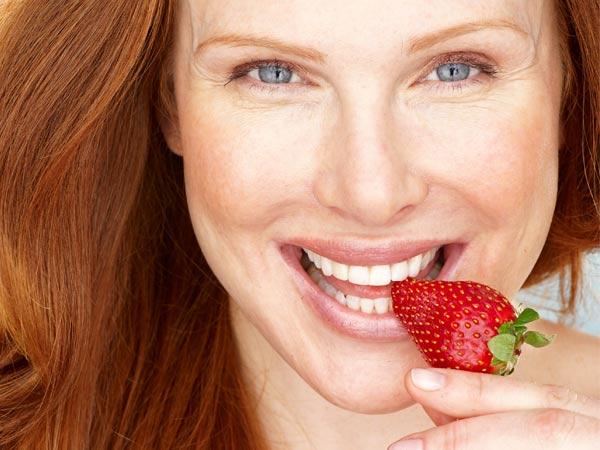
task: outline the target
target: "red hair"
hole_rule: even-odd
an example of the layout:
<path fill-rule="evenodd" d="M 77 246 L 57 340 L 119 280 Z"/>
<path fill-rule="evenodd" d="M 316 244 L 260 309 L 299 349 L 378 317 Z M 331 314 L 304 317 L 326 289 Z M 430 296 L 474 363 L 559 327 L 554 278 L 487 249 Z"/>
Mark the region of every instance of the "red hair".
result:
<path fill-rule="evenodd" d="M 0 38 L 0 253 L 0 447 L 9 449 L 140 448 L 267 449 L 257 410 L 244 382 L 228 316 L 227 295 L 202 256 L 190 222 L 183 187 L 182 160 L 168 150 L 159 128 L 159 117 L 169 118 L 174 106 L 169 69 L 176 10 L 174 0 L 111 0 L 83 2 L 79 0 L 11 0 L 6 2 Z M 558 3 L 563 59 L 567 73 L 562 109 L 563 146 L 561 150 L 558 203 L 545 247 L 526 284 L 536 283 L 558 272 L 571 275 L 570 306 L 577 290 L 582 252 L 597 246 L 600 241 L 599 188 L 600 85 L 599 4 L 597 0 L 565 0 Z"/>
<path fill-rule="evenodd" d="M 559 175 L 557 203 L 548 236 L 541 254 L 534 268 L 525 283 L 525 287 L 536 284 L 558 273 L 560 277 L 560 288 L 564 305 L 563 312 L 573 312 L 581 280 L 584 253 L 600 247 L 600 41 L 598 35 L 600 28 L 600 1 L 562 0 L 556 2 L 558 29 L 561 41 L 561 52 L 565 75 L 561 109 L 562 141 L 559 156 Z"/>

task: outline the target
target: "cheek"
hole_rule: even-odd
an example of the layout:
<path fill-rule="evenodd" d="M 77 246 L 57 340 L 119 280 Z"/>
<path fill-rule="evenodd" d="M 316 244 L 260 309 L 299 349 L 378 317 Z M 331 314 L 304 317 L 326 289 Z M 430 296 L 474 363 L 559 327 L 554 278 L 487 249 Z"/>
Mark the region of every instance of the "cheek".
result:
<path fill-rule="evenodd" d="M 282 216 L 282 208 L 287 208 L 293 200 L 295 191 L 303 190 L 302 174 L 309 170 L 302 159 L 302 137 L 307 132 L 289 126 L 290 118 L 276 112 L 264 111 L 252 113 L 238 111 L 213 103 L 211 109 L 203 111 L 199 106 L 181 119 L 184 139 L 187 194 L 196 205 L 190 205 L 190 210 L 201 208 L 222 225 L 250 230 L 261 230 Z"/>
<path fill-rule="evenodd" d="M 532 93 L 525 98 L 503 102 L 499 100 L 466 108 L 461 105 L 454 111 L 440 109 L 427 117 L 427 124 L 438 124 L 438 126 L 426 125 L 427 155 L 425 162 L 434 182 L 453 189 L 463 202 L 467 200 L 478 213 L 477 217 L 487 225 L 494 228 L 536 220 L 537 216 L 546 222 L 553 211 L 556 192 L 557 174 L 558 123 L 548 119 L 559 115 L 542 95 L 538 96 Z"/>

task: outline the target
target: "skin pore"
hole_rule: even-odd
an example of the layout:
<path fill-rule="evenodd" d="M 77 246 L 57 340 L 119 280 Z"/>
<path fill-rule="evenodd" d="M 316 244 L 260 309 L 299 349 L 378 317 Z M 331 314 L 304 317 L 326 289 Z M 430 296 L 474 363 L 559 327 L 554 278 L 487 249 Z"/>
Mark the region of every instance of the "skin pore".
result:
<path fill-rule="evenodd" d="M 454 278 L 481 281 L 514 298 L 536 262 L 547 236 L 556 200 L 559 141 L 559 113 L 562 71 L 552 2 L 539 0 L 489 1 L 343 0 L 182 0 L 179 5 L 174 67 L 177 110 L 176 126 L 162 125 L 170 148 L 183 157 L 188 204 L 197 239 L 209 264 L 230 295 L 232 322 L 249 384 L 259 399 L 258 410 L 273 448 L 302 449 L 383 448 L 405 434 L 430 427 L 432 423 L 414 403 L 402 381 L 409 368 L 426 366 L 411 341 L 376 343 L 342 336 L 321 321 L 302 299 L 282 260 L 278 245 L 297 237 L 355 240 L 372 246 L 398 238 L 415 240 L 437 238 L 467 243 Z M 261 82 L 258 68 L 243 69 L 242 64 L 275 60 L 288 65 L 289 83 Z M 438 68 L 453 61 L 470 68 L 469 77 L 461 81 L 440 81 Z M 536 356 L 524 355 L 522 373 L 534 377 Z M 272 47 L 273 40 L 313 49 L 302 53 Z M 234 43 L 233 34 L 271 40 L 267 43 Z M 542 324 L 537 329 L 547 331 L 552 325 Z"/>

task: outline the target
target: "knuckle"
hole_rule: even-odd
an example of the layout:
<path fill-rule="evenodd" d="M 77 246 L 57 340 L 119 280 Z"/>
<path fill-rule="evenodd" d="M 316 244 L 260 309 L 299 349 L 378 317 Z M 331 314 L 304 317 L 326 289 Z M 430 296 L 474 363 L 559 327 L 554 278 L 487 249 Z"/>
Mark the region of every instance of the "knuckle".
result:
<path fill-rule="evenodd" d="M 486 390 L 486 385 L 487 379 L 483 376 L 473 376 L 469 377 L 467 393 L 467 400 L 476 404 L 480 402 L 484 398 Z"/>
<path fill-rule="evenodd" d="M 545 385 L 545 395 L 543 407 L 546 408 L 555 408 L 568 409 L 569 406 L 578 400 L 578 393 L 569 388 L 557 385 L 547 384 L 549 385 Z"/>
<path fill-rule="evenodd" d="M 486 389 L 485 385 L 488 378 L 484 378 L 483 376 L 477 376 L 476 379 L 476 386 L 475 395 L 478 400 L 483 398 L 485 394 Z"/>
<path fill-rule="evenodd" d="M 446 450 L 457 450 L 465 448 L 468 448 L 468 431 L 466 421 L 458 419 L 444 427 L 444 432 L 442 438 L 442 445 L 441 449 Z"/>
<path fill-rule="evenodd" d="M 533 414 L 529 428 L 533 434 L 536 442 L 545 446 L 552 444 L 558 446 L 568 441 L 576 424 L 576 415 L 571 412 L 555 408 L 540 410 Z"/>

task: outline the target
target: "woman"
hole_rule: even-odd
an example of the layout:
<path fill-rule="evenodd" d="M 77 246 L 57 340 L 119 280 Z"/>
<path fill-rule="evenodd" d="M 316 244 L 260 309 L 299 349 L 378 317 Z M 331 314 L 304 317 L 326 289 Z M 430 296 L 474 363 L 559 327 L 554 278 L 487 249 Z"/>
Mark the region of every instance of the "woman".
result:
<path fill-rule="evenodd" d="M 598 0 L 453 2 L 392 1 L 120 0 L 17 0 L 7 2 L 0 44 L 0 441 L 2 448 L 35 449 L 205 448 L 210 449 L 382 449 L 401 439 L 402 449 L 591 448 L 600 438 L 598 339 L 541 320 L 535 329 L 558 336 L 548 348 L 523 351 L 515 373 L 509 377 L 452 370 L 416 370 L 428 367 L 393 315 L 355 311 L 318 291 L 299 264 L 302 248 L 339 263 L 361 266 L 399 263 L 428 251 L 444 264 L 438 279 L 471 279 L 493 286 L 512 299 L 518 290 L 560 272 L 570 284 L 569 303 L 577 292 L 581 254 L 599 244 L 600 51 L 596 35 L 600 25 Z M 344 300 L 362 288 L 350 278 Z M 335 312 L 326 317 L 319 305 Z"/>

